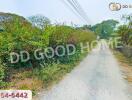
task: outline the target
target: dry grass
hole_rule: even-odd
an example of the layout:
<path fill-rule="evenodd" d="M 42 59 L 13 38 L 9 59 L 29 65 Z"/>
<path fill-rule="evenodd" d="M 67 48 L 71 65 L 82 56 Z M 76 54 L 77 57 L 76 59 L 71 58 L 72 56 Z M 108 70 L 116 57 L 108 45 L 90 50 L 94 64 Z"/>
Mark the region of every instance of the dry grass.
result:
<path fill-rule="evenodd" d="M 125 57 L 122 53 L 115 51 L 114 52 L 114 53 L 119 62 L 120 66 L 121 66 L 121 70 L 123 74 L 125 81 L 126 79 L 129 84 L 128 89 L 128 93 L 130 94 L 130 98 L 132 98 L 131 93 L 132 95 L 132 61 L 128 58 Z"/>
<path fill-rule="evenodd" d="M 116 57 L 119 61 L 120 66 L 121 64 L 121 69 L 124 75 L 125 75 L 125 79 L 131 84 L 132 84 L 132 64 L 130 60 L 128 60 L 130 59 L 126 57 L 121 53 L 117 51 L 114 51 L 114 53 Z"/>
<path fill-rule="evenodd" d="M 11 78 L 11 83 L 7 88 L 7 89 L 16 90 L 31 90 L 33 93 L 33 95 L 37 95 L 35 94 L 43 88 L 43 82 L 40 80 L 32 76 L 32 72 L 30 71 L 22 71 L 24 72 L 14 73 Z"/>

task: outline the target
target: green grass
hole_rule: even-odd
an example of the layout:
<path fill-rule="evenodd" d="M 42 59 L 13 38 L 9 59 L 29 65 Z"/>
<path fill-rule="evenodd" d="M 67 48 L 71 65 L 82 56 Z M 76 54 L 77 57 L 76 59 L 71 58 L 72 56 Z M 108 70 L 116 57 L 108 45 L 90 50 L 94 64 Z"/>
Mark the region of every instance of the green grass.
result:
<path fill-rule="evenodd" d="M 81 60 L 82 62 L 82 59 L 88 54 L 84 53 L 86 54 L 82 54 L 78 60 L 74 62 L 66 64 L 60 64 L 62 63 L 58 64 L 54 63 L 50 65 L 50 64 L 45 67 L 38 69 L 38 68 L 34 70 L 33 75 L 35 78 L 37 75 L 38 79 L 42 80 L 45 86 L 45 88 L 47 88 L 53 85 L 54 84 L 58 83 L 62 78 L 63 80 L 63 78 L 66 74 L 71 72 L 80 62 Z"/>

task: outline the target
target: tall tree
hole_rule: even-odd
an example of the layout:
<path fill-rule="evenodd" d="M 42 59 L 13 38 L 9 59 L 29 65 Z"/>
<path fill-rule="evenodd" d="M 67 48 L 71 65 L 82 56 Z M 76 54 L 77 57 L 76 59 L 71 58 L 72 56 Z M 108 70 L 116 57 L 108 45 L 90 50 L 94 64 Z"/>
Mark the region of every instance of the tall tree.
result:
<path fill-rule="evenodd" d="M 39 29 L 45 30 L 45 29 L 49 24 L 50 26 L 50 20 L 46 17 L 42 15 L 34 15 L 36 16 L 32 16 L 28 18 L 31 23 L 35 26 L 41 28 Z"/>
<path fill-rule="evenodd" d="M 109 38 L 112 34 L 113 33 L 115 28 L 118 23 L 116 20 L 108 20 L 104 21 L 100 23 L 93 26 L 92 27 L 92 31 L 93 31 L 102 38 Z"/>

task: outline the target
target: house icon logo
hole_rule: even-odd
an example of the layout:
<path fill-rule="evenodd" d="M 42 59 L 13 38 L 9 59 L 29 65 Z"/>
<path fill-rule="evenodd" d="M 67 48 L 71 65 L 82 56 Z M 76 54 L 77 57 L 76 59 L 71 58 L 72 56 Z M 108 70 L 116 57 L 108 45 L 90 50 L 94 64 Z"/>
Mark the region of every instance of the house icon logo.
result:
<path fill-rule="evenodd" d="M 110 3 L 109 6 L 110 10 L 113 11 L 117 11 L 121 10 L 121 4 L 119 3 Z"/>

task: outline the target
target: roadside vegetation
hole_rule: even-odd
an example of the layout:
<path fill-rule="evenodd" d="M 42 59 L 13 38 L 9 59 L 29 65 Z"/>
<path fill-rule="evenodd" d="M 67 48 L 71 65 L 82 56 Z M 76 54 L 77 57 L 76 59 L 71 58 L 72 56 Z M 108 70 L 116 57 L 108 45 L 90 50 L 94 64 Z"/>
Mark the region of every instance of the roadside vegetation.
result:
<path fill-rule="evenodd" d="M 121 47 L 119 48 L 115 48 L 115 50 L 113 50 L 114 54 L 118 60 L 121 67 L 121 71 L 124 73 L 122 73 L 124 77 L 128 82 L 130 85 L 131 87 L 132 83 L 132 15 L 127 15 L 129 16 L 124 16 L 123 19 L 125 20 L 125 24 L 119 26 L 115 32 L 115 36 L 118 37 L 120 37 L 121 45 L 120 43 Z M 130 93 L 132 93 L 132 89 L 130 87 Z"/>
<path fill-rule="evenodd" d="M 125 79 L 131 84 L 132 84 L 132 64 L 131 60 L 127 58 L 127 57 L 123 55 L 124 54 L 118 51 L 114 51 L 114 53 L 119 62 L 119 63 L 121 67 L 121 69 L 123 73 Z"/>
<path fill-rule="evenodd" d="M 119 43 L 120 48 L 115 48 L 115 49 L 123 54 L 128 60 L 132 62 L 132 14 L 127 14 L 129 15 L 122 15 L 122 19 L 120 19 L 124 22 L 123 23 L 122 25 L 121 23 L 117 21 L 112 19 L 103 21 L 100 23 L 93 25 L 94 26 L 88 25 L 84 25 L 83 27 L 79 27 L 81 28 L 79 29 L 90 30 L 96 33 L 96 35 L 100 37 L 100 39 L 105 39 L 109 40 L 107 39 L 119 38 L 118 40 L 120 41 L 120 45 Z"/>
<path fill-rule="evenodd" d="M 48 88 L 63 78 L 66 74 L 71 72 L 78 63 L 86 56 L 88 52 L 81 53 L 80 43 L 84 43 L 91 42 L 98 37 L 101 39 L 108 39 L 112 37 L 120 37 L 121 44 L 122 48 L 115 48 L 115 54 L 120 61 L 126 64 L 131 67 L 132 63 L 132 21 L 130 17 L 124 17 L 126 20 L 126 24 L 117 27 L 118 21 L 114 20 L 107 20 L 97 24 L 93 26 L 89 25 L 85 25 L 82 27 L 76 27 L 68 26 L 64 24 L 51 24 L 51 21 L 47 18 L 41 15 L 32 16 L 27 19 L 21 16 L 13 14 L 7 13 L 0 13 L 0 89 L 26 89 L 32 90 L 35 96 L 37 90 L 38 91 L 44 88 Z M 55 55 L 52 57 L 47 58 L 42 52 L 47 52 L 47 55 L 51 55 L 53 53 L 50 51 L 44 51 L 45 48 L 51 47 L 55 50 L 56 46 L 61 46 L 66 47 L 67 44 L 71 44 L 75 46 L 76 51 L 73 55 L 69 55 L 67 50 L 63 56 L 59 56 Z M 20 58 L 17 63 L 11 63 L 10 53 L 14 52 L 20 54 L 20 51 L 24 51 L 23 50 L 28 52 L 30 54 L 30 58 L 27 62 L 22 62 Z M 34 51 L 40 48 L 39 55 L 44 59 L 37 60 L 34 56 Z M 58 54 L 63 54 L 63 49 L 58 49 Z M 72 52 L 73 48 L 69 48 L 69 52 Z M 14 55 L 13 59 L 16 59 Z M 26 55 L 23 56 L 26 57 Z"/>
<path fill-rule="evenodd" d="M 132 15 L 130 15 L 122 17 L 125 19 L 126 23 L 122 25 L 120 25 L 116 31 L 116 36 L 120 37 L 120 39 L 122 47 L 117 49 L 119 51 L 132 63 Z"/>
<path fill-rule="evenodd" d="M 88 54 L 86 53 L 81 53 L 80 46 L 79 48 L 79 43 L 91 42 L 92 41 L 96 39 L 96 35 L 92 31 L 88 30 L 78 29 L 70 26 L 64 25 L 53 25 L 48 18 L 45 17 L 40 15 L 34 16 L 32 16 L 27 19 L 24 18 L 24 17 L 13 14 L 7 13 L 0 13 L 0 89 L 28 89 L 33 91 L 33 92 L 35 96 L 35 93 L 43 88 L 46 88 L 57 82 L 61 79 L 62 79 L 65 74 L 71 72 L 71 70 Z M 59 45 L 63 45 L 65 48 L 66 44 L 71 44 L 75 45 L 76 49 L 77 49 L 74 55 L 66 55 L 59 57 L 55 55 L 54 57 L 37 60 L 33 57 L 33 54 L 36 49 L 42 48 L 42 50 L 45 48 L 50 47 L 55 48 Z M 21 62 L 21 60 L 20 60 L 16 63 L 11 63 L 10 54 L 10 53 L 14 52 L 19 54 L 19 52 L 24 50 L 31 54 L 29 61 L 25 62 Z M 62 53 L 62 49 L 57 52 Z M 48 52 L 49 55 L 52 52 Z M 72 51 L 72 49 L 69 50 Z"/>
<path fill-rule="evenodd" d="M 89 25 L 85 25 L 82 27 L 79 28 L 81 29 L 94 31 L 96 34 L 96 35 L 100 37 L 100 39 L 107 39 L 105 40 L 111 39 L 111 40 L 114 44 L 114 38 L 118 38 L 118 39 L 120 43 L 118 44 L 119 46 L 118 48 L 114 47 L 114 49 L 112 48 L 115 55 L 119 61 L 119 62 L 121 65 L 123 69 L 123 74 L 125 70 L 125 75 L 127 80 L 132 83 L 132 73 L 131 75 L 132 71 L 132 14 L 128 14 L 130 15 L 123 15 L 122 18 L 123 24 L 122 24 L 117 21 L 112 19 L 110 20 L 103 21 L 100 23 L 93 25 L 94 26 Z"/>

